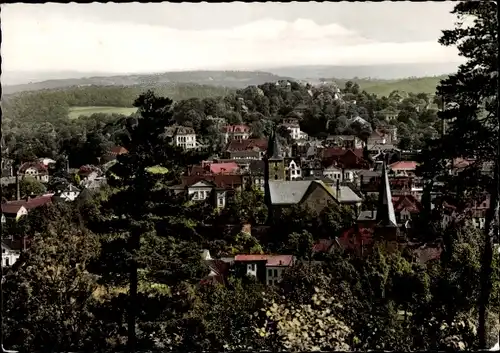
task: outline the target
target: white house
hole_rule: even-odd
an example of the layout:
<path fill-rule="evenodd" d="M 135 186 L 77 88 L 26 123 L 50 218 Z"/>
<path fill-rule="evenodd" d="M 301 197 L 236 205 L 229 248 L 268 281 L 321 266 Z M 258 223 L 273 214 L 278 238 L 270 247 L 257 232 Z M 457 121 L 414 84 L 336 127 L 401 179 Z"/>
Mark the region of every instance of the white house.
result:
<path fill-rule="evenodd" d="M 13 250 L 8 246 L 2 242 L 1 246 L 2 250 L 2 266 L 7 267 L 11 266 L 18 260 L 20 256 L 20 252 L 18 251 Z"/>
<path fill-rule="evenodd" d="M 41 182 L 48 182 L 49 180 L 48 168 L 45 164 L 38 162 L 28 162 L 21 165 L 19 169 L 19 174 L 24 177 L 30 177 Z"/>
<path fill-rule="evenodd" d="M 324 169 L 323 171 L 323 175 L 328 178 L 334 180 L 342 180 L 342 170 L 334 165 L 330 165 L 330 166 Z"/>
<path fill-rule="evenodd" d="M 211 196 L 213 191 L 215 190 L 215 197 L 216 207 L 220 208 L 224 208 L 226 204 L 226 191 L 216 188 L 215 184 L 208 181 L 202 180 L 188 187 L 188 196 L 194 201 L 202 201 L 206 200 Z"/>
<path fill-rule="evenodd" d="M 80 189 L 76 187 L 71 184 L 70 183 L 67 187 L 58 191 L 55 196 L 60 199 L 66 201 L 73 201 L 77 198 L 81 191 Z"/>
<path fill-rule="evenodd" d="M 180 147 L 184 149 L 196 149 L 202 146 L 197 142 L 197 136 L 193 128 L 175 125 L 166 127 L 165 136 L 171 138 L 172 142 L 175 146 Z"/>
<path fill-rule="evenodd" d="M 297 120 L 295 119 L 285 119 L 281 125 L 287 128 L 290 132 L 292 139 L 297 140 L 304 140 L 308 138 L 308 136 L 306 133 L 301 131 L 300 126 Z"/>
<path fill-rule="evenodd" d="M 289 180 L 294 180 L 302 177 L 302 174 L 301 169 L 294 160 L 291 160 L 289 164 L 286 168 L 285 173 L 286 171 L 286 179 Z"/>

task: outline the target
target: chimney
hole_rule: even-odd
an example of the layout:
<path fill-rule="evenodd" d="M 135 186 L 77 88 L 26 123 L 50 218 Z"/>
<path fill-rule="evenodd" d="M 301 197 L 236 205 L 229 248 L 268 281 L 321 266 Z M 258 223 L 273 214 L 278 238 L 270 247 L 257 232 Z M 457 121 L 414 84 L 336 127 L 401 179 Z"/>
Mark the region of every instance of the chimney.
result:
<path fill-rule="evenodd" d="M 16 189 L 16 200 L 18 200 L 19 201 L 21 197 L 20 196 L 20 189 L 19 174 L 17 170 L 16 173 L 15 177 Z"/>

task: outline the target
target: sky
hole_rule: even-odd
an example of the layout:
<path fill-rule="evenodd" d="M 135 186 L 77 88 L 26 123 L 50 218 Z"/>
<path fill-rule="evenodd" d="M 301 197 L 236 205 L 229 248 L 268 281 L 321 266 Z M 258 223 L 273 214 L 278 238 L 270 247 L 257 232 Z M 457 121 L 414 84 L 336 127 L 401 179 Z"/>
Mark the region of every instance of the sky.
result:
<path fill-rule="evenodd" d="M 229 69 L 246 70 L 297 65 L 367 65 L 397 63 L 437 63 L 460 62 L 456 49 L 440 46 L 437 41 L 443 29 L 451 29 L 456 19 L 450 12 L 453 8 L 453 2 L 393 2 L 371 3 L 367 2 L 251 3 L 155 3 L 27 4 L 2 4 L 1 18 L 2 36 L 2 71 L 68 71 L 122 73 L 135 73 L 203 69 Z"/>

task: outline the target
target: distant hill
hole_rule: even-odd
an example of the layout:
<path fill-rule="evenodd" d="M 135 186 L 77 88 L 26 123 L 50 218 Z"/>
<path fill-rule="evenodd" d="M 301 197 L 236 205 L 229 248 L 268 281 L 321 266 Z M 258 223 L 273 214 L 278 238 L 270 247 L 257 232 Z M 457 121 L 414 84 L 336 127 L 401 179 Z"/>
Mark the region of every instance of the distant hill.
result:
<path fill-rule="evenodd" d="M 357 83 L 361 88 L 361 89 L 378 96 L 387 96 L 392 92 L 396 90 L 403 91 L 410 93 L 420 93 L 435 94 L 436 88 L 441 80 L 445 79 L 448 75 L 442 75 L 442 76 L 411 78 L 396 80 L 379 80 L 357 79 L 352 79 L 351 81 Z M 332 79 L 341 87 L 345 87 L 345 82 L 350 80 L 344 79 L 336 79 Z"/>
<path fill-rule="evenodd" d="M 293 78 L 280 76 L 272 73 L 257 71 L 184 71 L 182 72 L 170 72 L 155 74 L 140 74 L 86 77 L 47 80 L 39 82 L 33 82 L 13 85 L 3 84 L 3 94 L 10 94 L 25 91 L 30 91 L 46 89 L 58 89 L 76 86 L 89 86 L 93 85 L 102 86 L 141 86 L 147 88 L 151 88 L 181 84 L 190 84 L 220 86 L 231 88 L 244 88 L 250 85 L 259 85 L 268 82 L 273 82 L 279 80 Z"/>
<path fill-rule="evenodd" d="M 335 65 L 313 66 L 296 66 L 272 68 L 263 69 L 263 71 L 270 72 L 277 75 L 293 77 L 299 79 L 314 81 L 319 81 L 320 78 L 325 78 L 334 77 L 338 79 L 368 78 L 378 80 L 398 80 L 410 77 L 423 77 L 444 75 L 456 72 L 458 68 L 459 63 L 450 62 L 450 63 L 403 64 L 366 65 L 364 66 L 339 66 Z"/>

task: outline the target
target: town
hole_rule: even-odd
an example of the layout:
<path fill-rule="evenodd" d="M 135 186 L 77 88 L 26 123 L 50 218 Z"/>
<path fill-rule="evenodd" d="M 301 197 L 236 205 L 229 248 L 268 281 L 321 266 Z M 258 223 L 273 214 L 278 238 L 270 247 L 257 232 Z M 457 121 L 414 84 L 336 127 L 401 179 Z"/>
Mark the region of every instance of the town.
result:
<path fill-rule="evenodd" d="M 456 46 L 469 61 L 454 73 L 436 78 L 437 87 L 430 92 L 411 85 L 406 89 L 396 87 L 386 94 L 369 93 L 369 80 L 321 78 L 315 81 L 254 71 L 197 71 L 174 74 L 210 80 L 248 76 L 259 82 L 232 88 L 191 83 L 162 86 L 86 84 L 85 78 L 66 86 L 31 89 L 17 88 L 2 97 L 1 171 L 2 317 L 2 345 L 24 352 L 49 351 L 127 351 L 285 350 L 289 351 L 444 350 L 499 349 L 500 314 L 499 175 L 498 70 L 490 64 L 498 52 L 497 31 L 491 35 L 493 46 L 482 45 L 482 54 L 472 53 L 457 38 L 465 35 L 457 28 L 443 33 L 443 45 Z M 465 41 L 477 41 L 484 26 L 496 24 L 496 2 L 457 2 L 456 12 L 479 17 Z M 478 63 L 488 66 L 482 72 L 468 69 Z"/>

